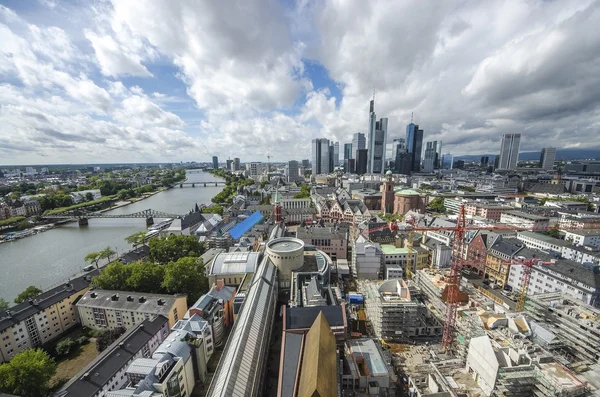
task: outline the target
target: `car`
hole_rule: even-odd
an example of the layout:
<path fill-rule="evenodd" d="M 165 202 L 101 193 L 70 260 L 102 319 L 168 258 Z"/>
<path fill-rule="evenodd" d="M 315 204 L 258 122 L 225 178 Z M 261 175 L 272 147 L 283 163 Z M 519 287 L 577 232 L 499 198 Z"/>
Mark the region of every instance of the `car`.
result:
<path fill-rule="evenodd" d="M 87 265 L 89 266 L 86 266 L 82 269 L 87 272 L 93 270 L 95 267 L 92 265 Z"/>
<path fill-rule="evenodd" d="M 470 270 L 466 269 L 467 270 L 463 270 L 463 274 L 468 275 L 472 274 L 472 272 Z"/>

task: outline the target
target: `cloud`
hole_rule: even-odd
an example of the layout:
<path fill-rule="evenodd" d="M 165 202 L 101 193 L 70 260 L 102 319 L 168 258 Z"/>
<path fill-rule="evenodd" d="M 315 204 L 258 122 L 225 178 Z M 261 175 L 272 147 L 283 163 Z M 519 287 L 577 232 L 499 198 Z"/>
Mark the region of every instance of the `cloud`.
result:
<path fill-rule="evenodd" d="M 148 77 L 153 76 L 141 62 L 141 58 L 138 54 L 130 52 L 129 49 L 119 44 L 111 37 L 107 35 L 100 36 L 86 29 L 85 34 L 86 38 L 90 41 L 93 47 L 103 75 L 117 77 L 121 75 Z"/>

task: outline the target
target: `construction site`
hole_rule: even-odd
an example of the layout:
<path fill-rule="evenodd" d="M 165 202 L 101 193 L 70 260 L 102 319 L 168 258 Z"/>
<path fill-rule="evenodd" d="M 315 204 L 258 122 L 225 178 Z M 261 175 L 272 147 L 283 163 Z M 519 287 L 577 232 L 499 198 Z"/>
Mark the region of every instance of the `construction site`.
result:
<path fill-rule="evenodd" d="M 389 243 L 407 251 L 394 265 L 400 265 L 403 279 L 361 280 L 357 282 L 357 292 L 365 301 L 358 310 L 366 325 L 365 329 L 380 340 L 381 348 L 391 354 L 391 364 L 398 377 L 399 395 L 427 397 L 476 396 L 600 396 L 600 309 L 573 298 L 563 292 L 529 293 L 531 272 L 535 266 L 552 266 L 556 261 L 548 261 L 546 253 L 523 247 L 521 256 L 513 255 L 494 262 L 476 258 L 469 251 L 469 244 L 480 230 L 491 231 L 508 239 L 512 234 L 527 229 L 521 225 L 500 224 L 480 226 L 468 225 L 462 207 L 453 225 L 431 226 L 418 214 L 406 217 L 404 222 L 385 224 L 365 224 L 351 231 L 352 243 L 359 242 L 363 251 L 365 246 L 373 246 L 371 258 L 354 257 L 350 268 L 361 270 L 361 260 L 368 260 L 369 268 L 374 269 L 380 260 L 379 275 L 387 275 L 386 264 L 392 263 L 381 246 Z M 451 258 L 446 266 L 436 266 L 443 262 L 436 245 L 430 243 L 432 233 L 451 240 Z M 519 285 L 512 289 L 507 281 L 511 265 L 522 267 Z M 429 251 L 428 266 L 424 266 L 415 253 L 417 248 Z M 490 263 L 497 268 L 496 273 L 484 271 Z M 496 242 L 489 238 L 490 247 Z"/>

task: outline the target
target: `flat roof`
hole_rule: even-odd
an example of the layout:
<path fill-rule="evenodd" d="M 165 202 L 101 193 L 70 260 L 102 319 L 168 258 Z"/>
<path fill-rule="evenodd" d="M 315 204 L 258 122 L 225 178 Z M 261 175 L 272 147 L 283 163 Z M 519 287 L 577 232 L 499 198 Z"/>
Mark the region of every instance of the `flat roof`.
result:
<path fill-rule="evenodd" d="M 549 218 L 533 214 L 526 213 L 521 211 L 508 211 L 503 213 L 503 215 L 505 214 L 523 218 L 531 220 L 549 220 Z"/>
<path fill-rule="evenodd" d="M 105 290 L 97 289 L 95 290 L 87 291 L 77 304 L 77 306 L 83 307 L 102 308 L 131 311 L 164 315 L 168 317 L 170 311 L 176 300 L 180 297 L 185 297 L 185 295 L 174 295 L 156 294 L 140 293 L 125 291 Z"/>
<path fill-rule="evenodd" d="M 304 334 L 289 332 L 285 332 L 283 337 L 284 339 L 283 355 L 281 379 L 281 397 L 294 397 L 294 394 L 302 350 L 302 345 Z"/>
<path fill-rule="evenodd" d="M 267 247 L 271 250 L 279 252 L 288 252 L 295 251 L 303 247 L 304 243 L 300 240 L 293 238 L 280 238 L 268 243 Z"/>
<path fill-rule="evenodd" d="M 373 376 L 387 376 L 389 373 L 380 352 L 372 339 L 363 340 L 362 338 L 358 340 L 350 340 L 349 342 L 353 356 L 363 357 L 369 368 L 370 374 Z"/>
<path fill-rule="evenodd" d="M 343 306 L 313 306 L 309 307 L 292 307 L 286 308 L 285 328 L 286 330 L 297 329 L 309 329 L 312 325 L 319 314 L 322 312 L 331 327 L 342 327 L 345 325 L 344 316 L 344 310 Z"/>
<path fill-rule="evenodd" d="M 408 248 L 398 248 L 391 244 L 381 244 L 380 247 L 383 254 L 388 255 L 407 255 L 409 250 Z M 413 253 L 414 253 L 418 252 L 413 247 Z"/>

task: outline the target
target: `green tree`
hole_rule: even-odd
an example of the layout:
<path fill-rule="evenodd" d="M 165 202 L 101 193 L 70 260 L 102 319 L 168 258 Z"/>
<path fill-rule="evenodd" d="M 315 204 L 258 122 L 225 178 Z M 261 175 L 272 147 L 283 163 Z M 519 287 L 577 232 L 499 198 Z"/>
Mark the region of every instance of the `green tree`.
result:
<path fill-rule="evenodd" d="M 130 274 L 126 281 L 128 289 L 136 292 L 157 293 L 163 292 L 161 287 L 165 273 L 165 267 L 155 263 L 144 263 L 140 262 L 134 264 L 128 265 L 130 272 Z"/>
<path fill-rule="evenodd" d="M 132 266 L 125 265 L 120 262 L 114 262 L 103 269 L 99 276 L 94 278 L 93 283 L 96 287 L 103 289 L 116 290 L 127 290 L 128 286 L 127 281 L 131 275 Z"/>
<path fill-rule="evenodd" d="M 58 342 L 55 348 L 56 354 L 60 356 L 66 356 L 70 354 L 73 349 L 77 344 L 73 339 L 69 338 L 65 338 Z"/>
<path fill-rule="evenodd" d="M 147 232 L 145 231 L 139 231 L 125 238 L 126 242 L 135 246 L 141 244 L 145 245 L 146 241 L 147 241 L 145 237 L 146 237 Z"/>
<path fill-rule="evenodd" d="M 439 212 L 445 212 L 446 210 L 444 204 L 444 199 L 441 197 L 437 197 L 435 198 L 429 202 L 428 207 L 434 211 Z"/>
<path fill-rule="evenodd" d="M 310 198 L 310 191 L 311 189 L 309 185 L 303 184 L 301 187 L 301 191 L 295 195 L 294 196 L 293 198 L 296 199 Z"/>
<path fill-rule="evenodd" d="M 117 255 L 115 254 L 117 253 L 108 246 L 106 248 L 99 252 L 99 255 L 100 259 L 106 259 L 110 264 L 111 259 L 113 255 Z"/>
<path fill-rule="evenodd" d="M 28 349 L 16 355 L 15 355 L 9 363 L 0 365 L 0 391 L 24 397 L 38 397 L 47 395 L 49 391 L 49 382 L 56 372 L 56 364 L 43 349 Z"/>
<path fill-rule="evenodd" d="M 100 252 L 91 252 L 87 254 L 84 259 L 85 261 L 96 266 L 96 268 L 99 268 L 99 264 L 98 264 L 101 259 L 100 254 Z"/>
<path fill-rule="evenodd" d="M 194 257 L 182 257 L 176 261 L 168 263 L 165 268 L 165 274 L 162 286 L 167 292 L 173 294 L 178 293 L 187 295 L 188 305 L 194 303 L 200 296 L 208 291 L 208 281 L 204 272 L 204 267 L 201 259 Z"/>
<path fill-rule="evenodd" d="M 206 207 L 202 208 L 202 213 L 209 213 L 223 215 L 223 207 L 217 204 L 213 204 L 213 205 Z"/>
<path fill-rule="evenodd" d="M 119 327 L 114 329 L 105 331 L 96 338 L 96 348 L 98 353 L 101 353 L 103 351 L 121 336 L 127 330 L 123 327 Z"/>
<path fill-rule="evenodd" d="M 165 238 L 157 238 L 150 240 L 149 245 L 150 250 L 149 255 L 149 259 L 154 262 L 161 264 L 165 264 L 176 261 L 180 258 L 185 257 L 197 257 L 201 255 L 205 252 L 204 245 L 197 240 L 195 236 L 182 236 L 171 235 Z"/>
<path fill-rule="evenodd" d="M 91 192 L 87 192 L 85 195 L 86 202 L 87 201 L 93 201 L 94 199 L 94 197 L 92 193 Z"/>
<path fill-rule="evenodd" d="M 5 300 L 2 298 L 0 298 L 0 312 L 3 312 L 9 309 L 9 303 Z"/>
<path fill-rule="evenodd" d="M 29 286 L 15 298 L 14 302 L 18 304 L 26 301 L 30 299 L 34 298 L 39 295 L 43 292 L 42 290 L 34 286 Z"/>

